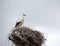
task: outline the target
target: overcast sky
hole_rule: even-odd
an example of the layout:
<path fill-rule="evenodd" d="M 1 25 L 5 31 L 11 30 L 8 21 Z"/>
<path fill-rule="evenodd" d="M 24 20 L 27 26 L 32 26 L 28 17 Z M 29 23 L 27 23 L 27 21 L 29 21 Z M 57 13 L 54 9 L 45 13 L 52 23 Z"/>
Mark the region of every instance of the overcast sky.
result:
<path fill-rule="evenodd" d="M 24 25 L 37 30 L 40 30 L 41 33 L 42 31 L 45 35 L 47 39 L 46 44 L 48 46 L 60 46 L 60 35 L 59 37 L 60 33 L 60 0 L 0 0 L 0 46 L 9 46 L 9 44 L 7 40 L 8 36 L 7 38 L 8 33 L 10 33 L 10 29 L 11 31 L 14 27 L 16 22 L 20 20 L 22 17 L 22 15 L 23 13 L 27 15 L 25 18 L 25 22 Z"/>

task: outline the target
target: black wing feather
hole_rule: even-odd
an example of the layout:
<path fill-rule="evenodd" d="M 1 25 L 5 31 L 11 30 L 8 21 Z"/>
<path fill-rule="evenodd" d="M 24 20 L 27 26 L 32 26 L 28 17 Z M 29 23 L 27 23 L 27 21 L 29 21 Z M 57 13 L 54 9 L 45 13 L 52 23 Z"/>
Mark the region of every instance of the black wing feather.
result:
<path fill-rule="evenodd" d="M 15 26 L 15 27 L 21 23 L 22 22 L 17 22 Z"/>

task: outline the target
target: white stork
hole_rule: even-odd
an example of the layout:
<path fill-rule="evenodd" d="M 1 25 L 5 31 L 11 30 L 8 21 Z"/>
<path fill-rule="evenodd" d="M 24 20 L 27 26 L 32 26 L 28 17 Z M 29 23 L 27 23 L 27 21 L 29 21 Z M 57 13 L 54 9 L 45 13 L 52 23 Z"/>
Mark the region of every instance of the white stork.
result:
<path fill-rule="evenodd" d="M 22 25 L 24 22 L 24 16 L 25 16 L 27 15 L 23 14 L 23 18 L 18 22 L 16 23 L 15 28 L 17 28 L 21 26 L 22 26 Z"/>

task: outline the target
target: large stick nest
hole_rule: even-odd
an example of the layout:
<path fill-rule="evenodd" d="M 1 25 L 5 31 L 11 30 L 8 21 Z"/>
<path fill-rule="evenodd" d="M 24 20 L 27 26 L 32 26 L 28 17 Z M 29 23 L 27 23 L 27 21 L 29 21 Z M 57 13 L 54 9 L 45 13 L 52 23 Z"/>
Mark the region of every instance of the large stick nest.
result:
<path fill-rule="evenodd" d="M 10 40 L 17 46 L 42 46 L 42 44 L 43 44 L 45 39 L 44 38 L 43 34 L 42 33 L 31 29 L 27 27 L 19 27 L 21 28 L 17 28 L 13 30 L 12 29 L 12 33 L 10 33 L 9 38 L 8 36 L 9 40 Z"/>

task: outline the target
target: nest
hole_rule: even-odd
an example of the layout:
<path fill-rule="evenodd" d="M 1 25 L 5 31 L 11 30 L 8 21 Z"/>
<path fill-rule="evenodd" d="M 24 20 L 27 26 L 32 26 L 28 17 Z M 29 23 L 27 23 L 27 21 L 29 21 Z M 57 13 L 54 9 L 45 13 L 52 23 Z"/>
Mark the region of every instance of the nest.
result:
<path fill-rule="evenodd" d="M 11 32 L 8 38 L 10 40 L 16 45 L 14 46 L 42 46 L 42 44 L 43 44 L 45 39 L 44 38 L 43 34 L 42 33 L 31 29 L 27 27 L 19 27 L 21 28 L 17 28 L 13 30 L 12 29 L 12 34 Z"/>

